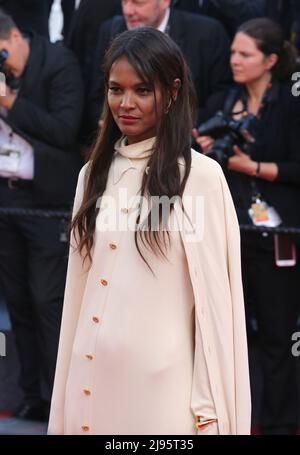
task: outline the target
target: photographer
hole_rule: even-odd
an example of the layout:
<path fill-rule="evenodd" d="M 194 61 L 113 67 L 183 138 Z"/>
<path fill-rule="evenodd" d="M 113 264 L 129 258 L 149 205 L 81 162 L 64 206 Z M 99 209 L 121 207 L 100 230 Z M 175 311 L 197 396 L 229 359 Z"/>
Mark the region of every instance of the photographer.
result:
<path fill-rule="evenodd" d="M 241 224 L 249 224 L 275 226 L 280 225 L 280 218 L 286 226 L 300 227 L 299 201 L 300 197 L 300 111 L 299 100 L 292 96 L 289 79 L 294 67 L 296 55 L 291 45 L 284 40 L 280 26 L 266 18 L 252 20 L 243 24 L 238 30 L 232 45 L 231 64 L 236 86 L 220 100 L 219 109 L 230 101 L 232 105 L 232 111 L 241 113 L 232 119 L 238 121 L 245 115 L 253 114 L 255 118 L 255 142 L 237 143 L 231 147 L 230 154 L 225 147 L 222 159 L 226 174 Z M 294 360 L 291 353 L 291 338 L 296 326 L 299 296 L 300 269 L 299 263 L 292 267 L 278 267 L 275 261 L 274 238 L 266 233 L 242 233 L 242 256 L 245 298 L 247 306 L 254 305 L 258 326 L 258 335 L 262 353 L 263 387 L 260 422 L 263 433 L 276 434 L 294 433 L 297 421 L 296 412 L 296 380 Z M 205 153 L 212 153 L 220 157 L 221 153 L 219 139 L 218 148 L 211 137 L 200 137 L 195 129 L 193 134 Z"/>
<path fill-rule="evenodd" d="M 59 44 L 50 44 L 46 38 L 33 34 L 22 34 L 10 16 L 0 12 L 0 50 L 7 54 L 1 69 L 6 74 L 5 96 L 0 96 L 0 207 L 11 212 L 0 214 L 0 281 L 8 307 L 20 362 L 20 383 L 25 399 L 13 416 L 24 419 L 46 420 L 48 415 L 56 358 L 66 271 L 68 246 L 65 226 L 61 219 L 49 217 L 47 213 L 40 217 L 31 211 L 36 209 L 62 211 L 70 210 L 74 195 L 76 180 L 82 162 L 76 142 L 82 109 L 82 84 L 78 64 L 71 52 Z M 16 213 L 14 209 L 26 209 L 24 213 Z"/>

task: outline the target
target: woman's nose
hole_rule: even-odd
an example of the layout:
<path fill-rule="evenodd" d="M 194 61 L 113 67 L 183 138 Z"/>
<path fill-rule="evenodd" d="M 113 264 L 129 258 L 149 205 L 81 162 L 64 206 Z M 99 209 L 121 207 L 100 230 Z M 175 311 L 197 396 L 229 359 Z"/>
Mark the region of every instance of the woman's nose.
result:
<path fill-rule="evenodd" d="M 240 60 L 238 56 L 236 54 L 232 54 L 231 57 L 230 61 L 231 65 L 236 65 L 238 64 Z"/>
<path fill-rule="evenodd" d="M 127 109 L 134 107 L 134 98 L 132 93 L 126 92 L 125 92 L 122 97 L 121 102 L 121 107 Z"/>

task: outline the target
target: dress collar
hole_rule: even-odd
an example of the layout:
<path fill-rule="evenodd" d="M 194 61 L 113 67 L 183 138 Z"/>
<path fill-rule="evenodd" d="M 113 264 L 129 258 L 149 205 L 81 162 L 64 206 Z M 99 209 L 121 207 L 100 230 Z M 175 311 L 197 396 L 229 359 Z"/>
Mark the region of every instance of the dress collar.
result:
<path fill-rule="evenodd" d="M 146 166 L 149 157 L 151 156 L 156 138 L 155 137 L 130 145 L 126 145 L 126 137 L 120 138 L 115 145 L 115 154 L 113 160 L 113 183 L 117 184 L 125 172 L 130 169 L 144 169 Z"/>
<path fill-rule="evenodd" d="M 154 137 L 138 143 L 130 145 L 126 145 L 126 137 L 120 138 L 115 145 L 115 153 L 113 159 L 112 165 L 113 171 L 113 184 L 116 185 L 120 180 L 124 174 L 126 172 L 130 169 L 142 170 L 147 172 L 147 165 L 148 159 L 152 153 L 156 138 Z M 179 166 L 185 167 L 185 162 L 183 157 L 179 157 L 178 162 Z M 190 166 L 193 167 L 193 162 Z"/>
<path fill-rule="evenodd" d="M 124 157 L 131 159 L 143 159 L 147 158 L 151 156 L 156 138 L 154 137 L 145 140 L 131 145 L 127 145 L 127 138 L 123 136 L 121 139 L 119 139 L 115 145 L 115 151 Z"/>

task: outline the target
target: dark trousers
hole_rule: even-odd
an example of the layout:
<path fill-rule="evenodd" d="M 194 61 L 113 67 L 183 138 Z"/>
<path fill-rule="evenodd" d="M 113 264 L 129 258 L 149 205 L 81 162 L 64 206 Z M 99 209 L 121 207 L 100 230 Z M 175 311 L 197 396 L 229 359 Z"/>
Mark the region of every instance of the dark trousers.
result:
<path fill-rule="evenodd" d="M 44 399 L 50 402 L 54 377 L 60 326 L 66 271 L 68 247 L 66 242 L 60 242 L 61 228 L 61 221 L 57 219 L 50 219 L 27 216 L 5 215 L 0 215 L 0 283 L 6 299 L 14 333 L 21 366 L 20 383 L 25 395 L 25 401 L 32 404 Z M 0 183 L 0 206 L 13 207 L 28 207 L 32 205 L 32 199 L 31 190 L 11 189 Z M 42 397 L 41 383 L 45 384 Z"/>
<path fill-rule="evenodd" d="M 263 375 L 263 385 L 260 418 L 260 422 L 263 433 L 278 434 L 293 432 L 296 428 L 297 418 L 297 396 L 295 359 L 292 354 L 292 335 L 296 330 L 297 315 L 299 311 L 300 289 L 300 258 L 298 253 L 298 264 L 294 267 L 276 267 L 274 258 L 273 235 L 265 238 L 260 234 L 248 234 L 242 235 L 242 254 L 243 276 L 246 310 L 253 309 L 258 325 L 258 343 L 260 350 Z M 255 388 L 255 380 L 252 385 L 252 389 Z M 252 390 L 253 395 L 257 390 Z"/>

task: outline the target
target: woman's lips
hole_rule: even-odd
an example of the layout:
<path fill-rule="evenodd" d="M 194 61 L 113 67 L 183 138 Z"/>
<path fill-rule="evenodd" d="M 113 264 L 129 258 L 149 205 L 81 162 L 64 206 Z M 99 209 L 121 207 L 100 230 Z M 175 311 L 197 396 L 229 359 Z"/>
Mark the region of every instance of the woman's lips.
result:
<path fill-rule="evenodd" d="M 137 122 L 138 120 L 138 118 L 137 117 L 129 116 L 125 116 L 121 115 L 123 116 L 119 116 L 120 121 L 124 124 L 127 125 L 129 125 Z"/>

